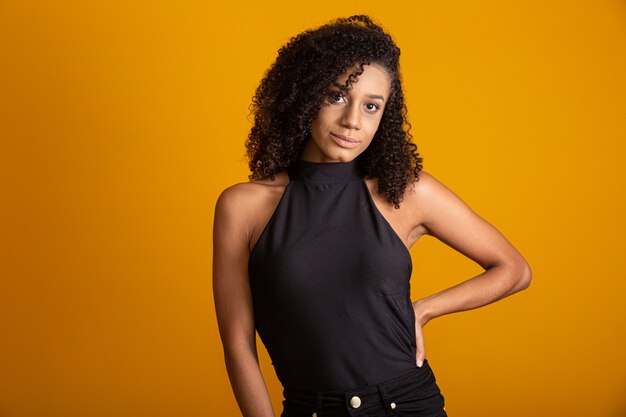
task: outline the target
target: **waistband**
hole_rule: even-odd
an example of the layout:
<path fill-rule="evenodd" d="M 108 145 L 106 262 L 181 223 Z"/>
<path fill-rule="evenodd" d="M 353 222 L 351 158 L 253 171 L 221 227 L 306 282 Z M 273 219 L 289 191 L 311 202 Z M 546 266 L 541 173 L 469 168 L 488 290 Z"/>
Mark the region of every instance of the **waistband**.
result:
<path fill-rule="evenodd" d="M 373 385 L 367 385 L 344 391 L 325 391 L 305 390 L 285 388 L 283 392 L 284 399 L 283 404 L 284 409 L 281 417 L 303 416 L 310 417 L 360 416 L 379 415 L 390 416 L 396 414 L 393 412 L 410 407 L 414 407 L 417 402 L 431 398 L 442 404 L 443 398 L 427 359 L 425 359 L 422 367 L 417 367 L 409 372 L 389 380 Z"/>

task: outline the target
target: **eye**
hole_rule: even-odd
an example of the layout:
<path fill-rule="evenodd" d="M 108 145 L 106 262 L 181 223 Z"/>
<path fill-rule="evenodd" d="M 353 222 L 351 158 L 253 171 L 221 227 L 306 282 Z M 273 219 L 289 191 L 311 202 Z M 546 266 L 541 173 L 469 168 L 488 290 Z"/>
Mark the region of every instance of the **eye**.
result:
<path fill-rule="evenodd" d="M 331 91 L 329 94 L 329 101 L 333 103 L 338 103 L 345 102 L 345 98 L 343 94 L 341 92 L 337 91 Z"/>
<path fill-rule="evenodd" d="M 365 106 L 366 110 L 370 112 L 375 112 L 379 110 L 381 106 L 375 103 L 367 103 Z"/>

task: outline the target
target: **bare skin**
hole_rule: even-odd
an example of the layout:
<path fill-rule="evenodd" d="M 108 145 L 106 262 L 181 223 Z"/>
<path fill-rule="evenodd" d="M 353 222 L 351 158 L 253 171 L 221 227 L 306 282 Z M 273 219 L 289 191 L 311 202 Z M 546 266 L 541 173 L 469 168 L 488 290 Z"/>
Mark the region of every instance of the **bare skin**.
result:
<path fill-rule="evenodd" d="M 498 230 L 471 210 L 458 196 L 427 172 L 421 170 L 419 179 L 408 186 L 398 210 L 377 192 L 377 179 L 367 177 L 365 181 L 377 207 L 409 250 L 425 234 L 433 236 L 482 266 L 485 271 L 452 287 L 413 302 L 416 321 L 416 364 L 422 366 L 425 355 L 422 328 L 432 319 L 443 315 L 484 306 L 528 287 L 531 280 L 531 270 L 524 258 Z M 252 300 L 247 267 L 250 253 L 275 210 L 289 180 L 287 172 L 277 173 L 273 181 L 269 179 L 236 184 L 224 190 L 216 202 L 213 239 L 213 289 L 219 328 L 224 350 L 226 366 L 234 393 L 244 417 L 273 417 L 274 413 L 268 392 L 258 364 Z M 363 74 L 348 96 L 332 95 L 332 104 L 322 108 L 313 125 L 313 138 L 307 142 L 302 154 L 302 159 L 319 162 L 348 161 L 356 157 L 369 145 L 380 121 L 380 117 L 389 93 L 389 80 L 383 69 L 372 64 Z M 339 146 L 334 135 L 352 138 L 356 144 L 349 147 Z"/>

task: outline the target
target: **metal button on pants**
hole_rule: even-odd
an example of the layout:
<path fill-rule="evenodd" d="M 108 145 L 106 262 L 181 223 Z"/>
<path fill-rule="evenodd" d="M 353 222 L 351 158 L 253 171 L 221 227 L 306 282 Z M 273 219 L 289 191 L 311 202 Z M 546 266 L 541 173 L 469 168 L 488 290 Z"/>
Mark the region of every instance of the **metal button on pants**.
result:
<path fill-rule="evenodd" d="M 389 416 L 408 417 L 448 417 L 444 408 L 444 398 L 436 383 L 436 379 L 426 359 L 422 367 L 417 367 L 409 373 L 375 385 L 361 387 L 346 391 L 320 391 L 284 389 L 283 394 L 285 398 L 283 402 L 284 407 L 281 417 L 310 417 L 314 415 L 318 417 L 385 417 Z"/>
<path fill-rule="evenodd" d="M 361 401 L 359 397 L 357 396 L 353 396 L 350 400 L 350 404 L 352 408 L 359 408 L 361 404 Z"/>

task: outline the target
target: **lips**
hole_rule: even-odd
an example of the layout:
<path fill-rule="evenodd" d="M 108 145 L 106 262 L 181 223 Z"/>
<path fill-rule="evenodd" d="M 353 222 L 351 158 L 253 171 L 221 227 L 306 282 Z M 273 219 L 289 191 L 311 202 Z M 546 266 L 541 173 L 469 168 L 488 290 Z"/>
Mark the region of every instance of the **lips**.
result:
<path fill-rule="evenodd" d="M 346 149 L 351 149 L 355 148 L 359 146 L 359 142 L 354 139 L 350 137 L 335 134 L 331 132 L 330 135 L 333 141 L 339 146 Z"/>
<path fill-rule="evenodd" d="M 356 143 L 358 142 L 354 139 L 350 137 L 345 136 L 336 134 L 331 132 L 332 135 L 340 139 L 349 142 Z"/>

